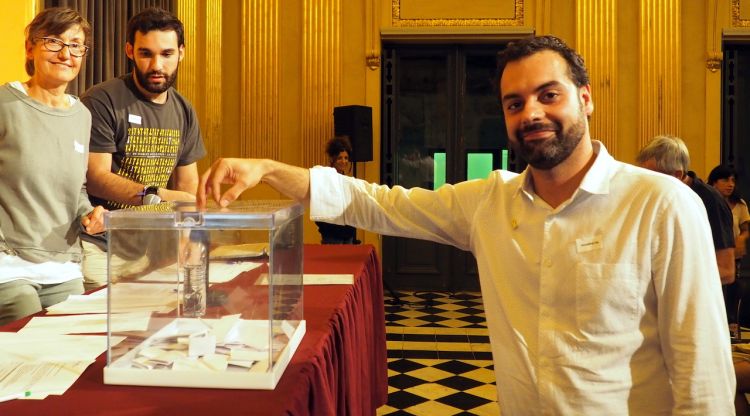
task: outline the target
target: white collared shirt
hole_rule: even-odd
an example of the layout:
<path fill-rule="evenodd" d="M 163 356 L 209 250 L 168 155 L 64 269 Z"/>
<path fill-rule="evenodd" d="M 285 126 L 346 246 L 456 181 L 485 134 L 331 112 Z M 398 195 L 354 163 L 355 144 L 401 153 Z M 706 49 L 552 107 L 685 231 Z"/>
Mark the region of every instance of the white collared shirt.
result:
<path fill-rule="evenodd" d="M 492 347 L 500 407 L 506 415 L 733 414 L 735 380 L 719 276 L 706 211 L 696 194 L 675 179 L 613 160 L 601 143 L 594 141 L 595 161 L 572 198 L 554 209 L 535 194 L 528 175 L 495 170 L 487 179 L 443 186 L 436 191 L 384 187 L 337 174 L 332 168 L 311 168 L 311 219 L 349 224 L 383 234 L 424 239 L 452 245 L 473 252 L 478 262 L 480 281 Z"/>

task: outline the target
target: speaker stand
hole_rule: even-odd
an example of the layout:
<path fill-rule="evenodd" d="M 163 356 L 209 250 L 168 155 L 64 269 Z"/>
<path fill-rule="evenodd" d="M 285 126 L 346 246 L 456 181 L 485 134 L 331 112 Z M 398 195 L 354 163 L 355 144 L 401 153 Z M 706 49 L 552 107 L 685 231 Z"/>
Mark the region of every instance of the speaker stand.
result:
<path fill-rule="evenodd" d="M 387 303 L 394 305 L 403 305 L 403 300 L 402 302 L 401 298 L 397 292 L 393 290 L 393 288 L 389 285 L 387 281 L 383 279 L 383 284 L 386 289 L 389 293 L 391 295 L 392 299 L 391 301 L 387 301 Z"/>

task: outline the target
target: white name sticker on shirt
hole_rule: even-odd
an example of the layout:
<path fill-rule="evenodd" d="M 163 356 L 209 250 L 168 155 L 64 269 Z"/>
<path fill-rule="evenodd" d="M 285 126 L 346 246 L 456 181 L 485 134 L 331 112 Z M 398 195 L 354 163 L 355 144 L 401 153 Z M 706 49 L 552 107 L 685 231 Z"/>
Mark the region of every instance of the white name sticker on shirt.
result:
<path fill-rule="evenodd" d="M 601 249 L 602 244 L 599 235 L 594 237 L 590 237 L 577 239 L 576 241 L 577 253 L 583 253 L 588 252 L 594 250 Z"/>
<path fill-rule="evenodd" d="M 74 148 L 75 152 L 82 153 L 84 153 L 84 145 L 74 140 Z"/>
<path fill-rule="evenodd" d="M 129 114 L 128 117 L 128 121 L 131 123 L 140 125 L 141 124 L 141 116 L 132 114 Z"/>

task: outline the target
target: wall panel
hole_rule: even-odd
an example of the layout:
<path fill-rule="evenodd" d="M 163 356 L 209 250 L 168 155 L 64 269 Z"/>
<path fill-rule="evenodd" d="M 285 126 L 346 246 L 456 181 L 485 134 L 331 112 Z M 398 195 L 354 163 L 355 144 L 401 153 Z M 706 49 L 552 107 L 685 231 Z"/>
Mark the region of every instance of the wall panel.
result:
<path fill-rule="evenodd" d="M 301 94 L 303 104 L 301 117 L 302 131 L 302 166 L 310 166 L 321 163 L 321 156 L 324 152 L 325 143 L 333 135 L 333 108 L 341 103 L 342 66 L 341 35 L 341 0 L 304 0 L 303 57 L 303 86 Z"/>
<path fill-rule="evenodd" d="M 618 29 L 616 17 L 617 0 L 578 0 L 577 5 L 577 21 L 576 28 L 577 50 L 584 58 L 589 74 L 595 111 L 592 116 L 590 126 L 591 137 L 598 140 L 602 141 L 612 155 L 617 156 L 617 33 Z"/>
<path fill-rule="evenodd" d="M 654 135 L 665 134 L 680 136 L 681 98 L 681 26 L 680 22 L 681 10 L 681 0 L 642 0 L 640 4 L 640 25 L 639 102 L 639 147 L 643 147 Z"/>
<path fill-rule="evenodd" d="M 279 12 L 280 4 L 278 0 L 245 0 L 243 4 L 241 86 L 241 133 L 240 156 L 247 157 L 281 159 L 279 121 L 280 116 L 279 95 L 280 75 L 278 55 L 279 51 Z"/>
<path fill-rule="evenodd" d="M 201 171 L 209 166 L 211 162 L 222 155 L 223 144 L 221 103 L 222 99 L 222 56 L 221 47 L 222 25 L 221 0 L 180 0 L 177 5 L 177 13 L 185 28 L 185 57 L 180 65 L 178 80 L 178 91 L 191 102 L 197 113 L 207 152 L 207 156 L 199 162 Z"/>

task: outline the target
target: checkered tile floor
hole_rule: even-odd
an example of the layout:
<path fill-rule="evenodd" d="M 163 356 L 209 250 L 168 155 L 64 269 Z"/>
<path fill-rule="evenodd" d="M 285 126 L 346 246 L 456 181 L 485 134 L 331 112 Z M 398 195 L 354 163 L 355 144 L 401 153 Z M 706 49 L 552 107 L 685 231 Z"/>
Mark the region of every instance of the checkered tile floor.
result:
<path fill-rule="evenodd" d="M 492 359 L 481 296 L 477 293 L 461 293 L 452 295 L 438 292 L 398 293 L 402 304 L 397 304 L 386 291 L 386 325 L 389 377 L 389 394 L 388 403 L 377 411 L 377 415 L 498 415 Z"/>

